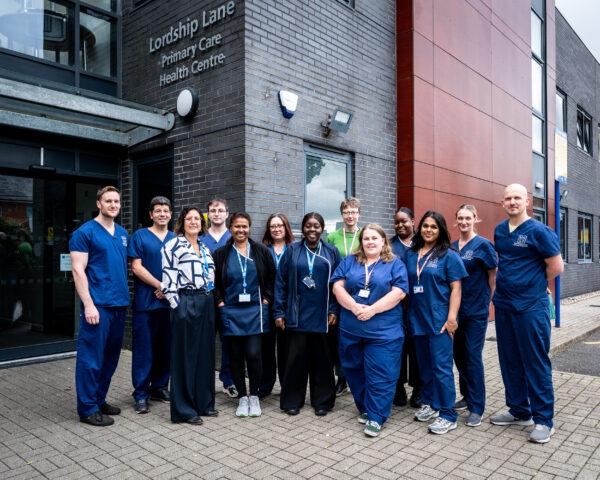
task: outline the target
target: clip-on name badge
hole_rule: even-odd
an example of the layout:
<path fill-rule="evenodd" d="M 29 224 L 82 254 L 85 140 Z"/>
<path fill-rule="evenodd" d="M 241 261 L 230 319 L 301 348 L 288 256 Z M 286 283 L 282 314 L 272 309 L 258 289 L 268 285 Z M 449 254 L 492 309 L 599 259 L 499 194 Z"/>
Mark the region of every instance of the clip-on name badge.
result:
<path fill-rule="evenodd" d="M 316 284 L 314 280 L 311 276 L 307 276 L 302 280 L 306 287 L 311 289 L 314 288 L 315 288 Z"/>
<path fill-rule="evenodd" d="M 422 285 L 418 285 L 413 287 L 413 293 L 416 294 L 420 294 L 424 292 L 424 289 Z"/>
<path fill-rule="evenodd" d="M 248 293 L 241 293 L 243 294 L 239 294 L 239 302 L 242 303 L 250 302 L 251 300 L 251 295 Z"/>
<path fill-rule="evenodd" d="M 365 288 L 359 290 L 358 296 L 362 298 L 368 298 L 370 294 L 370 290 Z"/>

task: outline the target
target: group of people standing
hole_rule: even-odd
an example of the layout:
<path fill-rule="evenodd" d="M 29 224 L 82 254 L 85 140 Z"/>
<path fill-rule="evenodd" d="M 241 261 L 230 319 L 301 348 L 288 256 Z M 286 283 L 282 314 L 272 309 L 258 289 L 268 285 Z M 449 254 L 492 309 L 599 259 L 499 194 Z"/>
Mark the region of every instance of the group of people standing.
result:
<path fill-rule="evenodd" d="M 395 234 L 390 242 L 381 226 L 369 223 L 359 228 L 360 203 L 355 197 L 344 200 L 340 207 L 344 226 L 324 238 L 325 222 L 318 212 L 307 213 L 301 221 L 301 239 L 296 242 L 287 217 L 279 212 L 268 217 L 261 243 L 251 239 L 252 218 L 242 211 L 230 215 L 225 199 L 214 199 L 206 206 L 210 228 L 199 208 L 183 208 L 172 232 L 168 231 L 172 205 L 164 196 L 152 199 L 149 215 L 154 225 L 136 231 L 131 237 L 113 221 L 120 210 L 119 190 L 108 186 L 98 192 L 99 215 L 75 231 L 70 243 L 75 283 L 82 303 L 76 378 L 80 420 L 98 426 L 110 425 L 121 409 L 106 403 L 106 393 L 118 360 L 129 296 L 127 285 L 127 255 L 131 260 L 134 283 L 132 378 L 136 413 L 148 413 L 150 400 L 170 401 L 171 421 L 202 424 L 202 417 L 215 416 L 215 331 L 222 339 L 221 379 L 224 393 L 239 398 L 236 417 L 260 417 L 260 399 L 270 394 L 278 374 L 281 387 L 280 408 L 289 415 L 297 415 L 305 402 L 307 385 L 314 414 L 322 417 L 333 409 L 336 397 L 350 387 L 366 436 L 378 436 L 394 405 L 418 407 L 414 420 L 428 423 L 430 433 L 443 434 L 457 427 L 457 410 L 468 410 L 465 425 L 480 426 L 485 407 L 485 384 L 482 355 L 492 295 L 495 307 L 499 357 L 509 411 L 489 417 L 493 424 L 535 425 L 528 439 L 545 444 L 553 433 L 553 395 L 549 349 L 550 327 L 547 290 L 549 282 L 563 270 L 556 235 L 545 225 L 527 216 L 528 196 L 524 186 L 508 185 L 501 203 L 509 218 L 496 227 L 494 244 L 476 233 L 477 211 L 473 205 L 460 205 L 455 216 L 460 238 L 452 244 L 445 218 L 439 212 L 427 211 L 416 226 L 413 211 L 403 206 L 395 214 Z M 458 366 L 461 400 L 456 401 L 453 365 Z M 413 387 L 409 401 L 404 384 Z"/>

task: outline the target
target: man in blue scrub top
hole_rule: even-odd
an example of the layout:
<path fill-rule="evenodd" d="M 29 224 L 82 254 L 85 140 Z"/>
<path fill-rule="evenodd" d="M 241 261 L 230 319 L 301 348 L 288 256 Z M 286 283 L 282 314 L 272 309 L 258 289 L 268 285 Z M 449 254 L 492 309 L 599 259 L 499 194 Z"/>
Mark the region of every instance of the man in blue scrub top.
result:
<path fill-rule="evenodd" d="M 225 245 L 231 237 L 231 233 L 227 227 L 226 223 L 229 213 L 228 205 L 226 199 L 214 198 L 207 205 L 208 218 L 210 222 L 210 226 L 207 232 L 198 238 L 209 250 L 212 256 L 217 249 Z M 224 393 L 233 398 L 238 397 L 238 392 L 234 384 L 230 363 L 230 349 L 228 340 L 221 335 L 221 322 L 217 321 L 216 323 L 221 341 L 221 366 L 219 378 L 222 383 Z"/>
<path fill-rule="evenodd" d="M 550 346 L 550 334 L 551 330 L 547 290 L 548 284 L 564 270 L 558 238 L 555 233 L 542 223 L 529 217 L 526 210 L 529 201 L 526 188 L 519 184 L 512 184 L 505 188 L 502 205 L 509 218 L 497 226 L 494 233 L 495 247 L 499 259 L 495 294 L 493 300 L 495 306 L 497 343 L 500 366 L 505 389 L 506 401 L 510 411 L 491 416 L 490 422 L 497 425 L 535 425 L 528 439 L 536 443 L 547 443 L 554 432 L 553 424 L 554 400 L 551 363 L 548 354 Z"/>
<path fill-rule="evenodd" d="M 97 192 L 98 215 L 93 219 L 84 223 L 72 235 L 69 244 L 74 282 L 81 301 L 80 323 L 77 344 L 76 374 L 77 409 L 81 421 L 96 426 L 107 426 L 115 423 L 111 415 L 120 415 L 121 409 L 107 403 L 106 398 L 112 376 L 117 366 L 122 344 L 126 311 L 130 299 L 128 287 L 127 256 L 128 235 L 124 228 L 114 222 L 120 211 L 120 194 L 117 188 L 108 185 Z"/>
<path fill-rule="evenodd" d="M 137 230 L 131 237 L 128 248 L 128 255 L 131 259 L 132 271 L 134 275 L 134 304 L 132 320 L 132 380 L 134 388 L 133 396 L 135 401 L 134 408 L 137 414 L 149 413 L 148 399 L 169 402 L 170 398 L 168 389 L 170 354 L 170 308 L 161 289 L 160 280 L 162 276 L 162 249 L 165 243 L 174 237 L 174 233 L 168 230 L 168 224 L 171 218 L 171 203 L 166 197 L 158 196 L 151 199 L 149 214 L 153 223 L 151 227 Z"/>

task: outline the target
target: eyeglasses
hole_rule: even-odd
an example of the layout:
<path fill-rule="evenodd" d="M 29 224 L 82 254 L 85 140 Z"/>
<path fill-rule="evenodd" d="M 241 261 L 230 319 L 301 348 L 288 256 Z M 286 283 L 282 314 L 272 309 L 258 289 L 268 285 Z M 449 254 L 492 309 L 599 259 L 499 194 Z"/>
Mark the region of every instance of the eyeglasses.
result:
<path fill-rule="evenodd" d="M 224 209 L 211 209 L 210 208 L 209 213 L 225 213 L 228 211 Z"/>
<path fill-rule="evenodd" d="M 359 215 L 359 211 L 357 210 L 344 210 L 343 212 L 342 210 L 342 215 L 347 216 L 354 216 Z"/>
<path fill-rule="evenodd" d="M 274 225 L 270 225 L 269 228 L 271 230 L 283 229 L 285 228 L 284 224 L 276 224 Z"/>

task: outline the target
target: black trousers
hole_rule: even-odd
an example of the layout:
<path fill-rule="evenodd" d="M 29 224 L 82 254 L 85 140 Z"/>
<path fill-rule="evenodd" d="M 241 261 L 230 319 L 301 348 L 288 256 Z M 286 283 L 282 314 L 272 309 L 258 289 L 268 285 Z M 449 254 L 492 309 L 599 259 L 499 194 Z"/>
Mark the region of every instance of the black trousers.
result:
<path fill-rule="evenodd" d="M 170 364 L 171 374 L 171 400 L 170 404 L 171 418 L 172 422 L 181 422 L 214 409 L 215 395 L 215 341 L 214 302 L 212 293 L 206 294 L 200 291 L 179 291 L 180 305 L 171 312 L 171 360 Z"/>
<path fill-rule="evenodd" d="M 340 358 L 339 353 L 339 329 L 338 324 L 329 326 L 327 337 L 328 346 L 334 367 L 335 367 L 335 372 L 338 377 L 344 377 L 343 371 L 342 371 Z"/>
<path fill-rule="evenodd" d="M 286 329 L 281 336 L 281 354 L 284 358 L 284 371 L 283 378 L 280 377 L 281 387 L 280 408 L 284 410 L 301 408 L 305 402 L 307 383 L 310 380 L 310 398 L 311 404 L 315 410 L 322 409 L 332 410 L 335 402 L 335 379 L 333 369 L 333 363 L 330 352 L 326 333 L 318 333 L 298 332 Z"/>
<path fill-rule="evenodd" d="M 262 372 L 262 361 L 261 357 L 262 345 L 262 334 L 254 334 L 256 335 L 238 336 L 228 336 L 231 358 L 231 371 L 233 380 L 240 397 L 248 396 L 246 384 L 245 375 L 246 366 L 248 371 L 250 396 L 258 396 Z"/>
<path fill-rule="evenodd" d="M 401 370 L 399 379 L 397 383 L 397 390 L 405 384 L 407 383 L 414 389 L 421 390 L 421 382 L 414 342 L 412 337 L 405 328 L 406 334 L 403 346 L 401 360 Z"/>
<path fill-rule="evenodd" d="M 262 374 L 260 384 L 260 395 L 265 396 L 271 393 L 275 383 L 277 374 L 276 345 L 278 340 L 277 339 L 280 334 L 281 330 L 276 328 L 272 324 L 270 332 L 262 334 Z"/>

